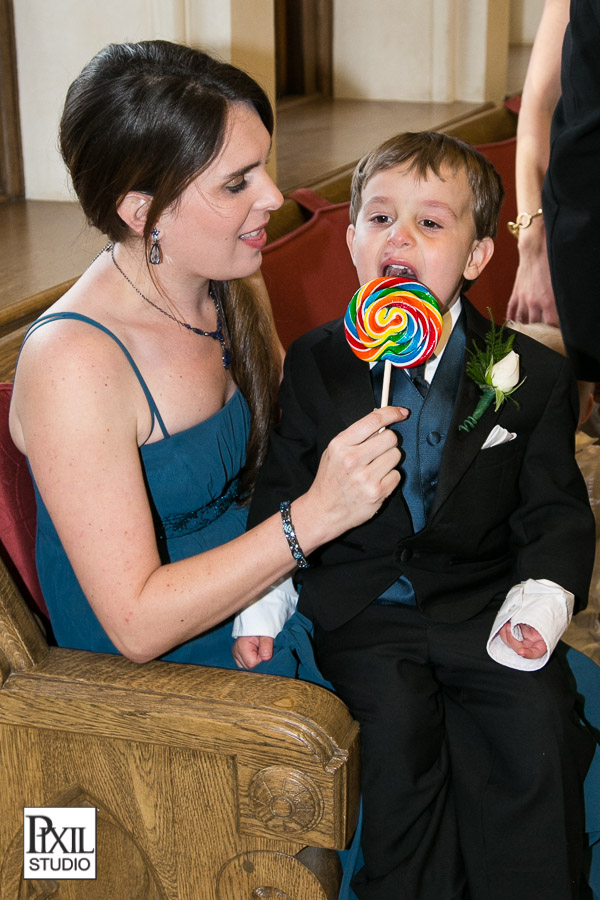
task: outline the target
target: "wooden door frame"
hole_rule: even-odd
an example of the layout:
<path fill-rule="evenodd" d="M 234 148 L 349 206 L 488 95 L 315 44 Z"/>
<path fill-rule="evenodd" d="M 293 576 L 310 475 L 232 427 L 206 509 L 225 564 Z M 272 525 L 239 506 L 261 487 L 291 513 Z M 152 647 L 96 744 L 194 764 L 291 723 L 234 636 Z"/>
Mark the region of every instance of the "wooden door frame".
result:
<path fill-rule="evenodd" d="M 333 34 L 333 0 L 295 0 L 296 3 L 302 3 L 301 18 L 301 32 L 299 36 L 302 47 L 302 64 L 304 71 L 305 95 L 309 96 L 317 94 L 325 98 L 331 98 L 333 87 L 333 50 L 332 46 Z M 276 28 L 275 42 L 277 78 L 285 80 L 286 60 L 279 55 L 286 52 L 286 27 L 285 0 L 275 0 L 276 14 L 275 18 Z"/>
<path fill-rule="evenodd" d="M 0 0 L 0 201 L 24 197 L 24 175 L 18 97 L 18 83 L 13 4 L 12 0 Z"/>
<path fill-rule="evenodd" d="M 317 45 L 317 68 L 319 80 L 319 91 L 323 97 L 331 98 L 333 94 L 333 0 L 316 0 L 316 26 L 319 37 Z"/>

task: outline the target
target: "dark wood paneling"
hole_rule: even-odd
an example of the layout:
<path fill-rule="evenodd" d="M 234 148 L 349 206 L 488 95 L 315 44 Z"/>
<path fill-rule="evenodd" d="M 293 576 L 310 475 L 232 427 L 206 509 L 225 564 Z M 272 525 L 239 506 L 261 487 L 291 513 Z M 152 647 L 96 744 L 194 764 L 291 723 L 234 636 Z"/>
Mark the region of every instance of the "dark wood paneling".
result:
<path fill-rule="evenodd" d="M 12 0 L 0 0 L 0 200 L 19 198 L 24 196 L 24 180 L 22 156 L 18 96 L 16 52 L 13 9 Z"/>
<path fill-rule="evenodd" d="M 276 88 L 278 98 L 319 96 L 332 97 L 332 0 L 275 0 Z"/>

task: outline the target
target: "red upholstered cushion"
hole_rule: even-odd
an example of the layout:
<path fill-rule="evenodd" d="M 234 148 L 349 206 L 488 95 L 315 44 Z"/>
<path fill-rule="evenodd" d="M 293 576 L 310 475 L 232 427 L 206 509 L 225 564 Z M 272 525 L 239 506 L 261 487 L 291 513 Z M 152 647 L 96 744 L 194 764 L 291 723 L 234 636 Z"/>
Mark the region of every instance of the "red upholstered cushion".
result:
<path fill-rule="evenodd" d="M 503 102 L 503 106 L 512 112 L 518 115 L 520 111 L 522 98 L 522 93 L 518 93 L 506 97 Z"/>
<path fill-rule="evenodd" d="M 12 384 L 0 382 L 0 553 L 21 588 L 25 588 L 37 608 L 47 617 L 47 610 L 39 583 L 35 562 L 36 504 L 33 486 L 25 458 L 16 448 L 9 433 L 8 418 Z"/>
<path fill-rule="evenodd" d="M 290 196 L 304 200 L 303 205 L 317 210 L 304 225 L 266 246 L 263 252 L 262 272 L 271 301 L 278 333 L 285 348 L 295 339 L 312 328 L 343 315 L 354 293 L 360 285 L 346 243 L 345 236 L 348 223 L 348 203 L 321 206 L 316 208 L 324 200 L 312 191 L 304 190 Z M 312 200 L 316 206 L 308 206 Z"/>
<path fill-rule="evenodd" d="M 301 189 L 289 196 L 314 213 L 304 225 L 266 246 L 263 252 L 262 272 L 270 296 L 279 336 L 285 348 L 297 337 L 314 327 L 342 315 L 359 284 L 345 240 L 349 219 L 347 202 L 331 205 L 311 189 Z M 496 323 L 504 321 L 506 308 L 511 291 L 518 263 L 517 244 L 507 229 L 507 222 L 514 217 L 516 205 L 514 173 L 516 139 L 512 138 L 505 141 L 482 145 L 477 148 L 494 164 L 503 181 L 506 197 L 502 208 L 493 258 L 476 283 L 469 289 L 469 298 L 484 315 L 490 307 Z"/>
<path fill-rule="evenodd" d="M 491 161 L 501 177 L 505 192 L 505 197 L 501 210 L 493 257 L 475 284 L 469 289 L 468 297 L 483 314 L 487 314 L 487 307 L 491 308 L 495 322 L 500 323 L 505 320 L 506 310 L 512 289 L 518 265 L 518 255 L 517 242 L 507 229 L 507 222 L 514 219 L 516 212 L 515 167 L 516 137 L 502 141 L 478 146 L 477 149 Z"/>

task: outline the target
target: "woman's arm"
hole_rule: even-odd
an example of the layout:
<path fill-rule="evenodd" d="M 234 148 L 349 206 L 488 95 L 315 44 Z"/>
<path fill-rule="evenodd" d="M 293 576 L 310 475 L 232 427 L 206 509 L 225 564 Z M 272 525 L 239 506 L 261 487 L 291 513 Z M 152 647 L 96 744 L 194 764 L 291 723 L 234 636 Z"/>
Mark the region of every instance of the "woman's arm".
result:
<path fill-rule="evenodd" d="M 560 94 L 561 47 L 569 16 L 569 0 L 546 0 L 533 47 L 524 86 L 517 130 L 516 177 L 517 213 L 534 213 L 541 208 L 541 192 L 549 158 L 550 131 L 552 115 Z M 543 215 L 537 215 L 528 227 L 518 229 L 519 265 L 506 316 L 517 321 L 530 322 L 542 321 L 558 326 L 558 319 L 551 285 Z"/>
<path fill-rule="evenodd" d="M 36 334 L 30 338 L 20 360 L 11 428 L 16 441 L 27 455 L 39 489 L 82 588 L 104 629 L 120 652 L 138 662 L 150 660 L 222 621 L 295 567 L 278 515 L 225 545 L 173 564 L 161 565 L 139 457 L 140 436 L 149 434 L 149 413 L 140 387 L 119 349 L 110 347 L 101 332 L 74 339 L 66 329 L 59 339 L 35 346 Z M 309 490 L 292 503 L 292 516 L 299 542 L 305 553 L 372 516 L 397 484 L 399 455 L 394 434 L 386 426 L 403 418 L 406 413 L 389 407 L 370 414 L 337 437 L 323 455 L 318 474 Z"/>

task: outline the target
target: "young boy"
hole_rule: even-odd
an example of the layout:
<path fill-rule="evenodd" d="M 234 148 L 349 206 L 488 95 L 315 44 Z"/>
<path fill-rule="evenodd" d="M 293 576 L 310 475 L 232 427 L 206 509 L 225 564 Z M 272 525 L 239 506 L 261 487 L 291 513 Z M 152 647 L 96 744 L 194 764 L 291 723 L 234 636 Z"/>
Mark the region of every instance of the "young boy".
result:
<path fill-rule="evenodd" d="M 465 373 L 470 350 L 483 347 L 491 325 L 462 295 L 464 284 L 476 279 L 490 259 L 503 188 L 492 166 L 471 147 L 441 133 L 404 134 L 387 141 L 360 161 L 353 179 L 348 245 L 361 283 L 386 275 L 407 275 L 428 285 L 445 313 L 442 340 L 424 370 L 429 389 L 424 398 L 406 370 L 394 369 L 391 402 L 412 412 L 396 430 L 402 451 L 402 485 L 373 519 L 317 551 L 303 568 L 301 533 L 294 534 L 292 501 L 290 545 L 301 566 L 298 570 L 299 610 L 312 620 L 318 665 L 360 723 L 362 736 L 363 846 L 365 866 L 352 883 L 359 900 L 565 900 L 577 897 L 583 824 L 581 784 L 593 750 L 573 711 L 573 698 L 551 653 L 575 607 L 586 598 L 594 553 L 594 527 L 584 484 L 574 459 L 577 392 L 567 361 L 525 336 L 515 338 L 521 385 L 496 413 L 493 403 L 471 431 L 458 428 L 477 406 L 481 390 Z M 340 319 L 303 336 L 288 351 L 280 397 L 282 419 L 273 436 L 252 503 L 250 523 L 264 519 L 307 488 L 330 438 L 379 403 L 378 373 L 351 353 Z"/>

